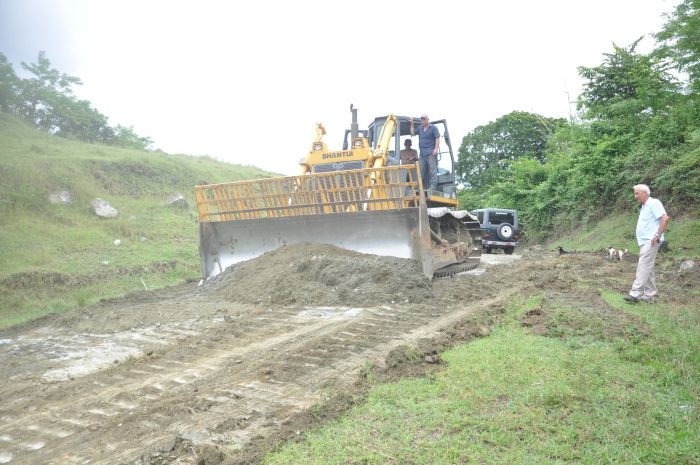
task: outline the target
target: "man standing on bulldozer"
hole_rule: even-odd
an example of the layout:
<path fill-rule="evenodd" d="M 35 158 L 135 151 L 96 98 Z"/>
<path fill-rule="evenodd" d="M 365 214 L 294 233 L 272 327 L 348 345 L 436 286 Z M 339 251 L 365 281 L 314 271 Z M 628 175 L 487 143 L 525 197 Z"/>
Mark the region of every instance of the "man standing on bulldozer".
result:
<path fill-rule="evenodd" d="M 419 137 L 419 147 L 420 151 L 419 162 L 419 166 L 422 178 L 423 188 L 435 189 L 437 185 L 437 157 L 439 148 L 440 134 L 436 126 L 431 125 L 427 114 L 421 115 L 421 124 L 418 128 L 417 133 Z M 417 134 L 413 123 L 413 118 L 410 121 L 410 129 L 412 137 Z"/>

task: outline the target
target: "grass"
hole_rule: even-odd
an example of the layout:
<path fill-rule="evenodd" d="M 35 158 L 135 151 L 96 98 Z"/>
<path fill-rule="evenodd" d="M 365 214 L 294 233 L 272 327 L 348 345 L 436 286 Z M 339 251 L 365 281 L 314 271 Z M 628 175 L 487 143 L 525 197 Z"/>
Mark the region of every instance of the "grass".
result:
<path fill-rule="evenodd" d="M 71 310 L 108 298 L 144 290 L 143 279 L 148 290 L 181 283 L 199 276 L 199 261 L 196 217 L 194 211 L 170 208 L 164 205 L 164 196 L 134 199 L 124 198 L 119 203 L 120 215 L 113 219 L 100 219 L 86 209 L 79 206 L 56 206 L 42 215 L 16 214 L 11 228 L 0 229 L 0 278 L 2 297 L 0 304 L 0 327 L 34 319 L 46 314 Z M 117 238 L 121 244 L 115 245 Z"/>
<path fill-rule="evenodd" d="M 565 238 L 557 240 L 552 249 L 559 245 L 568 251 L 601 251 L 609 247 L 627 249 L 633 253 L 637 253 L 639 248 L 636 242 L 635 232 L 638 210 L 610 216 L 596 223 L 574 231 Z M 693 217 L 672 217 L 664 235 L 669 247 L 668 256 L 673 258 L 694 257 L 700 256 L 700 245 L 696 239 L 700 236 L 700 221 Z"/>
<path fill-rule="evenodd" d="M 51 313 L 69 311 L 106 299 L 144 290 L 176 285 L 199 277 L 198 232 L 194 185 L 230 181 L 275 175 L 252 167 L 227 164 L 209 158 L 140 151 L 86 144 L 44 135 L 0 111 L 0 279 L 0 328 L 35 319 Z M 120 212 L 116 218 L 100 219 L 91 210 L 91 201 L 96 198 L 106 200 Z M 64 190 L 73 197 L 73 203 L 56 205 L 49 203 L 49 194 Z M 183 195 L 188 203 L 186 208 L 169 207 L 164 203 L 174 192 Z"/>
<path fill-rule="evenodd" d="M 536 336 L 519 322 L 528 311 L 542 308 L 543 296 L 534 296 L 524 302 L 512 302 L 502 323 L 490 336 L 453 349 L 441 355 L 448 365 L 444 371 L 427 378 L 374 386 L 366 402 L 330 425 L 307 434 L 304 441 L 291 443 L 264 458 L 263 464 L 432 464 L 485 463 L 492 464 L 623 463 L 700 464 L 700 419 L 697 402 L 700 391 L 698 384 L 700 317 L 692 308 L 669 309 L 660 304 L 653 313 L 646 307 L 625 305 L 619 295 L 613 292 L 604 297 L 632 328 L 611 335 L 604 320 L 592 323 L 577 309 L 560 306 L 547 310 L 551 333 Z"/>

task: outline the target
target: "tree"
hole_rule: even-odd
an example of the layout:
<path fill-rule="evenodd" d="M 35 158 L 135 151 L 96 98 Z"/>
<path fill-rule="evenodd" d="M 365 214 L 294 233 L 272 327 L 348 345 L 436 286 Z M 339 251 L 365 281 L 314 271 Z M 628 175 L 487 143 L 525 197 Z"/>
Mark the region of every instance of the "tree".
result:
<path fill-rule="evenodd" d="M 16 111 L 19 101 L 17 96 L 19 92 L 18 86 L 20 81 L 16 75 L 11 65 L 4 54 L 0 53 L 0 110 L 10 113 L 14 113 Z"/>
<path fill-rule="evenodd" d="M 639 182 L 652 182 L 647 177 L 660 169 L 659 163 L 669 158 L 660 151 L 683 144 L 688 123 L 687 112 L 678 110 L 683 101 L 680 82 L 667 71 L 667 65 L 655 54 L 645 55 L 634 52 L 641 38 L 625 48 L 613 44 L 614 52 L 605 54 L 602 64 L 593 68 L 579 67 L 579 74 L 587 80 L 578 102 L 583 118 L 588 123 L 588 130 L 582 133 L 570 160 L 578 173 L 577 186 L 582 187 L 588 196 L 583 202 L 593 207 L 609 207 L 632 185 Z"/>
<path fill-rule="evenodd" d="M 545 159 L 545 151 L 548 137 L 560 127 L 567 124 L 565 119 L 546 118 L 539 115 L 525 112 L 512 112 L 484 126 L 479 126 L 472 132 L 465 136 L 459 149 L 457 165 L 457 173 L 467 185 L 474 189 L 480 190 L 499 181 L 508 176 L 511 165 L 514 161 L 520 158 L 530 158 L 541 164 Z"/>
<path fill-rule="evenodd" d="M 18 116 L 44 132 L 63 137 L 139 149 L 149 149 L 153 142 L 150 138 L 138 136 L 131 127 L 118 126 L 114 128 L 109 126 L 107 117 L 92 107 L 89 101 L 77 99 L 73 92 L 73 86 L 82 84 L 79 78 L 62 73 L 52 67 L 45 54 L 42 50 L 38 55 L 37 63 L 28 64 L 22 61 L 22 67 L 33 76 L 27 79 L 19 79 L 4 55 L 0 53 L 0 109 Z"/>
<path fill-rule="evenodd" d="M 69 138 L 75 138 L 87 142 L 107 142 L 102 136 L 105 129 L 109 127 L 107 117 L 90 107 L 90 101 L 73 99 L 63 96 L 56 97 L 60 102 L 54 107 L 61 109 L 53 121 L 53 133 L 59 136 Z"/>
<path fill-rule="evenodd" d="M 668 66 L 688 76 L 688 85 L 682 97 L 682 107 L 680 104 L 675 112 L 676 132 L 684 132 L 685 126 L 697 128 L 700 121 L 700 0 L 685 0 L 677 6 L 675 10 L 660 32 L 655 35 L 660 44 L 655 51 L 656 55 L 662 59 L 668 61 Z M 662 127 L 663 133 L 674 135 L 671 128 L 667 126 Z"/>
<path fill-rule="evenodd" d="M 150 138 L 138 136 L 134 131 L 132 126 L 128 127 L 118 125 L 112 130 L 112 135 L 109 140 L 111 144 L 127 148 L 144 149 L 148 149 L 152 146 L 153 142 Z"/>
<path fill-rule="evenodd" d="M 57 121 L 65 107 L 66 103 L 74 99 L 72 85 L 83 85 L 79 78 L 67 75 L 51 68 L 51 64 L 44 51 L 39 51 L 37 63 L 28 64 L 24 62 L 20 63 L 24 69 L 31 73 L 34 77 L 22 81 L 20 88 L 20 96 L 24 103 L 20 116 L 46 132 L 53 133 L 57 131 Z"/>
<path fill-rule="evenodd" d="M 594 68 L 578 67 L 580 76 L 587 80 L 578 101 L 578 109 L 583 111 L 583 118 L 599 123 L 599 128 L 608 132 L 635 132 L 640 130 L 643 123 L 659 113 L 665 114 L 676 101 L 679 89 L 678 81 L 664 69 L 661 63 L 648 55 L 637 54 L 635 50 L 641 38 L 634 42 L 626 49 L 613 44 L 614 52 L 605 54 L 605 58 L 602 64 Z"/>
<path fill-rule="evenodd" d="M 662 30 L 655 35 L 660 44 L 657 52 L 661 56 L 671 59 L 679 70 L 688 73 L 691 86 L 695 93 L 700 92 L 700 0 L 685 0 L 677 6 L 674 12 L 663 26 Z"/>

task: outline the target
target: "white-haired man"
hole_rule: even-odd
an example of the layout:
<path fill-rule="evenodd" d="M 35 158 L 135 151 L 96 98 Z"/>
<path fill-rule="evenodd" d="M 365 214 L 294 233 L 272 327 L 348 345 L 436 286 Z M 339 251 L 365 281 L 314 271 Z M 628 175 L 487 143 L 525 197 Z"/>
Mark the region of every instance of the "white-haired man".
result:
<path fill-rule="evenodd" d="M 634 198 L 642 205 L 638 219 L 636 229 L 637 242 L 640 247 L 639 259 L 637 265 L 635 279 L 629 294 L 624 297 L 627 301 L 635 303 L 641 301 L 654 302 L 657 294 L 655 271 L 655 259 L 664 236 L 664 232 L 670 219 L 660 200 L 652 198 L 649 187 L 643 183 L 633 186 Z"/>

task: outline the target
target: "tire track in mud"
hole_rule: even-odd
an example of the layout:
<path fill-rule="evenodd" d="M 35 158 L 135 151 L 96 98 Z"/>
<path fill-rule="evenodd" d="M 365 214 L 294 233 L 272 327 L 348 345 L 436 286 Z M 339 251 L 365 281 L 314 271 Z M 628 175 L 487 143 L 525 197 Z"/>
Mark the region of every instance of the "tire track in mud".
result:
<path fill-rule="evenodd" d="M 3 365 L 17 384 L 13 389 L 11 382 L 0 390 L 6 407 L 0 407 L 0 463 L 21 464 L 110 464 L 133 463 L 158 451 L 168 451 L 179 438 L 197 444 L 217 444 L 242 448 L 256 437 L 272 434 L 294 415 L 322 401 L 324 393 L 336 391 L 354 380 L 358 371 L 368 362 L 381 364 L 388 353 L 398 346 L 427 337 L 476 311 L 497 303 L 494 298 L 469 307 L 429 308 L 413 305 L 366 308 L 288 308 L 265 312 L 241 306 L 233 317 L 210 316 L 202 320 L 164 328 L 160 333 L 150 328 L 130 346 L 139 349 L 139 355 L 98 372 L 51 381 L 41 378 L 48 365 L 40 361 L 42 351 L 31 347 L 30 338 L 43 331 L 20 334 L 0 346 L 0 359 L 13 361 Z M 221 304 L 192 296 L 189 306 L 217 307 Z M 52 327 L 53 341 L 64 341 L 56 333 Z M 171 304 L 166 300 L 156 304 L 165 309 Z M 22 356 L 17 340 L 27 352 Z M 63 335 L 70 339 L 70 332 L 64 328 Z M 110 336 L 115 341 L 120 340 L 120 334 Z M 84 344 L 95 344 L 88 337 Z"/>
<path fill-rule="evenodd" d="M 0 458 L 3 463 L 10 462 L 5 457 L 13 457 L 12 463 L 20 463 L 26 455 L 27 463 L 82 463 L 84 459 L 96 457 L 95 444 L 89 444 L 86 452 L 80 453 L 82 443 L 89 443 L 94 432 L 113 426 L 122 426 L 131 412 L 147 412 L 150 423 L 161 415 L 157 412 L 174 399 L 187 394 L 186 388 L 199 380 L 212 378 L 227 359 L 244 356 L 306 333 L 318 331 L 331 324 L 331 320 L 317 322 L 310 325 L 301 320 L 289 331 L 288 317 L 284 317 L 278 324 L 262 319 L 252 320 L 249 331 L 258 342 L 240 347 L 237 336 L 224 335 L 219 342 L 206 344 L 200 349 L 183 356 L 177 348 L 156 359 L 146 359 L 114 368 L 105 373 L 69 381 L 68 390 L 63 390 L 63 384 L 52 384 L 44 391 L 45 405 L 41 408 L 35 397 L 26 394 L 13 402 L 12 409 L 29 413 L 18 418 L 3 417 L 0 426 L 0 448 L 4 453 Z M 123 453 L 111 444 L 105 444 L 105 449 L 114 449 L 114 453 L 105 454 L 111 463 Z M 176 343 L 190 346 L 199 334 L 194 333 Z M 63 449 L 70 451 L 70 456 L 56 461 Z M 21 443 L 13 444 L 14 437 L 22 438 Z M 148 425 L 135 428 L 148 430 Z M 42 373 L 36 373 L 33 378 L 39 378 Z M 51 400 L 60 396 L 60 402 Z"/>

